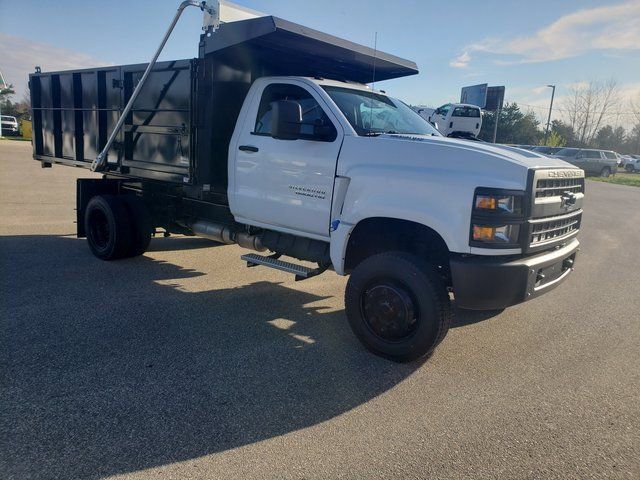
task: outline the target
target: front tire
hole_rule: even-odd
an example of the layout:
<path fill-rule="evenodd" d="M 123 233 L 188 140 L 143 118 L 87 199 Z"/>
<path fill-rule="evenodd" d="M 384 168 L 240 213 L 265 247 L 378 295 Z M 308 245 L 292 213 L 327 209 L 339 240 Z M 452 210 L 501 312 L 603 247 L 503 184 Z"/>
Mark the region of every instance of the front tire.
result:
<path fill-rule="evenodd" d="M 609 167 L 605 167 L 601 170 L 600 175 L 603 178 L 608 178 L 611 174 L 611 170 Z"/>
<path fill-rule="evenodd" d="M 389 252 L 371 256 L 362 262 L 351 275 L 346 287 L 345 304 L 348 321 L 354 333 L 367 349 L 377 354 L 398 362 L 408 362 L 431 354 L 447 333 L 451 320 L 451 309 L 449 297 L 444 283 L 433 267 L 414 255 L 401 252 Z"/>

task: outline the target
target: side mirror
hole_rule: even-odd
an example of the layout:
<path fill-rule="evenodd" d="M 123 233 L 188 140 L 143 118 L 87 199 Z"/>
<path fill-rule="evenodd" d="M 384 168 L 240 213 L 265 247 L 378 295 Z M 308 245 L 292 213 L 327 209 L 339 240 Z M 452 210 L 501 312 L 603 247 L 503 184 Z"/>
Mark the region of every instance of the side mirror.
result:
<path fill-rule="evenodd" d="M 280 100 L 271 103 L 272 117 L 272 137 L 277 139 L 286 140 L 295 140 L 300 138 L 301 125 L 302 119 L 302 111 L 301 106 L 298 102 L 290 100 Z"/>

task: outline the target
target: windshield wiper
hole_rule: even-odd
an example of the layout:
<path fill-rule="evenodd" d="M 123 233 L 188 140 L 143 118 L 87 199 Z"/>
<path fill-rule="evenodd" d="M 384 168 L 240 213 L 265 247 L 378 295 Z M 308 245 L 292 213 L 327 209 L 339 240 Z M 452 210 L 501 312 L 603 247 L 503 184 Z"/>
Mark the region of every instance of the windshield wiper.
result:
<path fill-rule="evenodd" d="M 392 130 L 388 130 L 390 131 L 379 131 L 373 132 L 375 131 L 370 131 L 363 133 L 363 136 L 378 136 L 384 134 L 399 134 L 399 132 Z"/>

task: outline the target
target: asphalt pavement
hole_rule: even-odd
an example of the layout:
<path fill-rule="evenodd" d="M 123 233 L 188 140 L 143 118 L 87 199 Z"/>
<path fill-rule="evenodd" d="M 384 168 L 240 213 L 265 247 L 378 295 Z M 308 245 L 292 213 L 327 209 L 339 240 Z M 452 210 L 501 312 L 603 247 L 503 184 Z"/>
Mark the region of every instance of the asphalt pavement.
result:
<path fill-rule="evenodd" d="M 554 292 L 499 313 L 475 314 L 459 311 L 447 337 L 428 361 L 399 365 L 368 354 L 352 334 L 345 319 L 343 301 L 346 279 L 329 272 L 300 283 L 287 274 L 260 267 L 246 269 L 241 249 L 196 238 L 157 238 L 143 257 L 103 263 L 91 255 L 84 239 L 75 239 L 75 178 L 92 176 L 87 170 L 58 166 L 46 170 L 30 158 L 30 143 L 0 140 L 0 479 L 81 478 L 175 479 L 328 478 L 368 479 L 387 478 L 640 479 L 640 189 L 588 181 L 580 252 L 574 274 Z"/>

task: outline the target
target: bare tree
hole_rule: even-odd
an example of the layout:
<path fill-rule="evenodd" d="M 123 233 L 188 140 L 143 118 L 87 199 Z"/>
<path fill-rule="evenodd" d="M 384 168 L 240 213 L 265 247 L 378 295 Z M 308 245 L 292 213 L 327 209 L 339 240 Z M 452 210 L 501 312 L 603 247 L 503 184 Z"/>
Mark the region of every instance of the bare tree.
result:
<path fill-rule="evenodd" d="M 640 92 L 636 94 L 635 98 L 631 97 L 629 101 L 630 107 L 633 114 L 635 124 L 640 124 Z"/>
<path fill-rule="evenodd" d="M 592 81 L 587 84 L 577 85 L 570 89 L 570 94 L 564 104 L 568 121 L 576 134 L 576 139 L 583 144 L 591 144 L 599 130 L 611 116 L 615 114 L 619 103 L 618 86 L 616 81 L 612 79 L 605 82 Z"/>
<path fill-rule="evenodd" d="M 26 109 L 30 109 L 31 107 L 31 99 L 29 86 L 27 83 L 27 87 L 24 92 L 21 99 L 20 103 L 24 105 Z"/>

